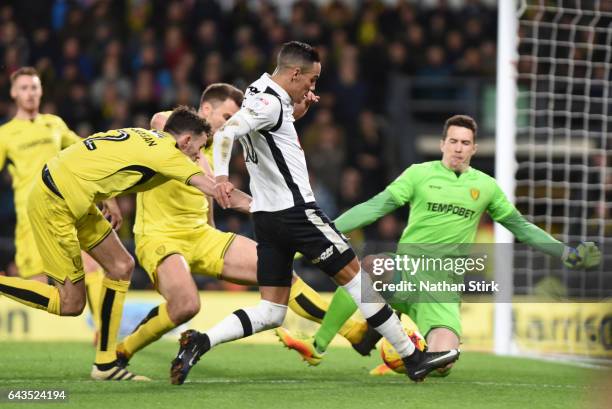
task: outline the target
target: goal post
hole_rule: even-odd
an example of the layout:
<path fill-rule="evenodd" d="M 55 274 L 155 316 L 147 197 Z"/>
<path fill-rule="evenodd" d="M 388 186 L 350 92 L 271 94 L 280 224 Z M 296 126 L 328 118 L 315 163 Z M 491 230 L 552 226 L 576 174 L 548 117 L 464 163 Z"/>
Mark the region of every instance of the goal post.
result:
<path fill-rule="evenodd" d="M 516 161 L 514 155 L 515 149 L 516 127 L 516 73 L 517 49 L 517 5 L 515 0 L 503 0 L 498 2 L 498 43 L 496 92 L 495 176 L 500 186 L 510 201 L 514 203 Z M 513 286 L 513 275 L 512 254 L 497 252 L 495 259 L 495 280 L 500 286 L 500 291 L 495 294 L 494 323 L 494 350 L 496 354 L 509 354 L 511 350 L 512 328 L 512 304 L 508 302 L 512 298 Z M 514 239 L 512 234 L 496 222 L 494 231 L 496 243 L 513 243 Z M 495 248 L 500 250 L 501 246 Z"/>

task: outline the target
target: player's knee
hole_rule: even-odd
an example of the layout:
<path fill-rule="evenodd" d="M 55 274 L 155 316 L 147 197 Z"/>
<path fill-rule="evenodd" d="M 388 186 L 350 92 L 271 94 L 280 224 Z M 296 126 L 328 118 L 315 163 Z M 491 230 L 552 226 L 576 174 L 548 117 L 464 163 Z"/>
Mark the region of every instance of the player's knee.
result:
<path fill-rule="evenodd" d="M 120 260 L 116 260 L 113 267 L 113 271 L 108 271 L 112 278 L 119 280 L 130 280 L 133 271 L 135 267 L 135 262 L 132 256 L 128 255 L 124 257 L 123 256 Z"/>
<path fill-rule="evenodd" d="M 61 300 L 60 315 L 65 316 L 77 316 L 81 315 L 85 307 L 85 298 L 73 298 L 71 299 L 65 299 Z"/>
<path fill-rule="evenodd" d="M 362 259 L 361 265 L 363 270 L 367 272 L 372 272 L 374 268 L 374 264 L 376 257 L 375 255 L 368 255 Z"/>

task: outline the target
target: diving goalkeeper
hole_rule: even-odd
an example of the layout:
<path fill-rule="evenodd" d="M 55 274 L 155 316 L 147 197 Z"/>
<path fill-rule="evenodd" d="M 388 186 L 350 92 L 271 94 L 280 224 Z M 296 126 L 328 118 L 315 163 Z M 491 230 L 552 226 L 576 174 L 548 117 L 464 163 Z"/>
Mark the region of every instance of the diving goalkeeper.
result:
<path fill-rule="evenodd" d="M 470 161 L 476 150 L 477 123 L 470 117 L 457 114 L 446 121 L 440 146 L 443 159 L 410 166 L 382 192 L 367 201 L 352 208 L 335 220 L 336 226 L 343 234 L 370 224 L 387 214 L 406 204 L 410 204 L 410 217 L 400 239 L 398 253 L 414 244 L 469 244 L 474 242 L 480 218 L 485 211 L 496 221 L 512 232 L 518 240 L 554 257 L 560 258 L 569 268 L 592 268 L 600 263 L 601 253 L 594 243 L 583 243 L 574 248 L 565 245 L 525 219 L 506 197 L 493 178 L 480 171 L 470 167 Z M 461 340 L 460 301 L 444 302 L 409 302 L 391 303 L 392 307 L 412 318 L 426 339 L 429 352 L 458 348 Z M 309 364 L 316 365 L 320 362 L 326 349 L 340 327 L 357 309 L 351 297 L 339 288 L 335 294 L 319 329 L 313 338 L 302 338 L 293 336 L 285 329 L 279 328 L 276 333 L 285 345 L 298 351 Z M 360 352 L 365 355 L 374 347 L 379 338 L 372 336 L 365 336 Z M 365 269 L 375 259 L 385 255 L 367 256 L 363 262 Z M 447 375 L 452 363 L 442 373 Z"/>

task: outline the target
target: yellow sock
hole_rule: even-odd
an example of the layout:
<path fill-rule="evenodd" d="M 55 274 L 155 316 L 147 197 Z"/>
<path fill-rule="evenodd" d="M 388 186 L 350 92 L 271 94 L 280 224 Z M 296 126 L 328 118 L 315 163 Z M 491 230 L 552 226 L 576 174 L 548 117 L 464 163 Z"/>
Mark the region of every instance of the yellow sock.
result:
<path fill-rule="evenodd" d="M 411 318 L 411 317 L 406 314 L 401 314 L 401 320 L 404 327 L 407 331 L 410 336 L 410 332 L 414 333 L 411 338 L 416 347 L 420 350 L 424 350 L 427 344 L 425 337 L 421 334 L 417 325 Z"/>
<path fill-rule="evenodd" d="M 130 281 L 118 280 L 113 280 L 105 276 L 102 282 L 102 290 L 100 296 L 100 335 L 98 341 L 96 353 L 95 364 L 101 364 L 110 363 L 116 360 L 116 354 L 117 338 L 122 316 L 123 306 L 126 294 L 130 285 Z"/>
<path fill-rule="evenodd" d="M 0 293 L 14 300 L 31 307 L 43 310 L 56 315 L 60 315 L 60 299 L 59 290 L 54 286 L 42 283 L 38 281 L 22 279 L 24 278 L 0 276 Z"/>
<path fill-rule="evenodd" d="M 346 339 L 352 344 L 357 344 L 362 340 L 365 333 L 367 329 L 367 324 L 365 320 L 358 320 L 353 318 L 349 318 L 342 326 L 338 333 Z"/>
<path fill-rule="evenodd" d="M 85 282 L 87 293 L 87 300 L 94 324 L 94 330 L 99 332 L 100 326 L 99 318 L 100 316 L 100 295 L 102 288 L 102 283 L 104 276 L 104 270 L 100 268 L 100 269 L 90 272 L 85 273 Z"/>
<path fill-rule="evenodd" d="M 163 335 L 176 327 L 169 317 L 166 302 L 151 310 L 147 316 L 143 319 L 134 332 L 125 338 L 118 347 L 129 359 L 136 352 L 157 340 Z"/>
<path fill-rule="evenodd" d="M 328 308 L 329 304 L 322 299 L 320 295 L 300 278 L 298 277 L 291 287 L 288 305 L 291 310 L 300 316 L 312 321 L 320 323 L 322 320 Z"/>
<path fill-rule="evenodd" d="M 419 329 L 416 323 L 406 314 L 402 314 L 401 316 L 401 320 L 404 327 L 409 330 L 418 332 L 420 333 Z"/>

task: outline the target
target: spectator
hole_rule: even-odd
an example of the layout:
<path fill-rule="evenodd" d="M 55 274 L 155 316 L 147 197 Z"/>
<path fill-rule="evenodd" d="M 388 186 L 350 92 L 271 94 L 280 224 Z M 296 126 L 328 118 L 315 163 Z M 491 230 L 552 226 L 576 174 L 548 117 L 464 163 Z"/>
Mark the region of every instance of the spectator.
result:
<path fill-rule="evenodd" d="M 384 189 L 386 180 L 385 169 L 385 154 L 384 139 L 381 133 L 374 114 L 370 111 L 361 111 L 359 118 L 359 126 L 356 141 L 350 144 L 350 165 L 354 167 L 361 172 L 363 185 L 363 193 L 366 197 L 370 197 Z"/>
<path fill-rule="evenodd" d="M 338 191 L 340 181 L 339 176 L 343 167 L 345 159 L 342 136 L 341 132 L 338 126 L 334 125 L 329 125 L 322 128 L 317 145 L 315 147 L 314 151 L 308 153 L 309 165 L 318 180 L 328 189 L 335 192 Z"/>

